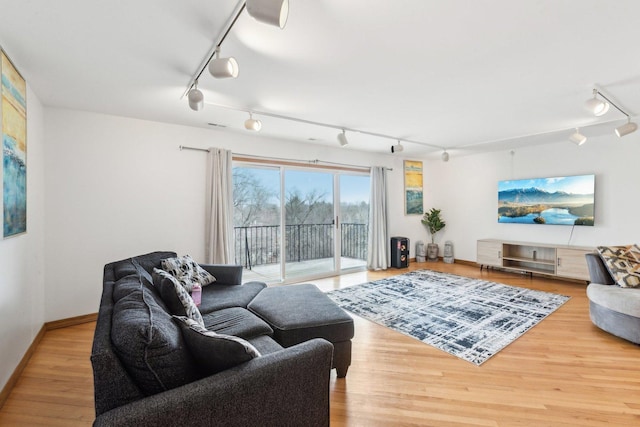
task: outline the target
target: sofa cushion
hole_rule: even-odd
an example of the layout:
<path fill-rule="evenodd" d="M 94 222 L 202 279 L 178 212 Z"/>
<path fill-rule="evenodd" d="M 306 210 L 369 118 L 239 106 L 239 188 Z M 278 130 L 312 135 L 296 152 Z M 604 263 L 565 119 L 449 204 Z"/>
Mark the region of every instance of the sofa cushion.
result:
<path fill-rule="evenodd" d="M 603 260 L 609 272 L 619 287 L 640 287 L 640 248 L 636 244 L 624 246 L 599 246 L 597 249 Z"/>
<path fill-rule="evenodd" d="M 157 268 L 153 270 L 153 281 L 154 285 L 158 290 L 163 300 L 171 313 L 176 315 L 185 316 L 197 322 L 204 327 L 204 323 L 201 314 L 192 298 L 182 285 L 178 281 L 174 276 L 165 271 Z"/>
<path fill-rule="evenodd" d="M 147 286 L 143 283 L 141 283 L 140 277 L 136 274 L 132 274 L 122 278 L 113 284 L 113 301 L 116 302 L 130 294 L 135 291 L 140 289 L 142 285 L 143 286 Z"/>
<path fill-rule="evenodd" d="M 257 316 L 246 309 L 239 307 L 232 307 L 213 312 L 203 315 L 204 327 L 207 329 L 218 333 L 237 336 L 248 339 L 262 335 L 269 335 L 273 334 L 272 328 L 264 321 Z"/>
<path fill-rule="evenodd" d="M 119 261 L 113 262 L 114 280 L 116 281 L 123 277 L 136 273 L 138 270 L 132 261 L 133 259 L 144 269 L 148 272 L 151 273 L 154 268 L 160 267 L 160 262 L 164 259 L 177 256 L 175 252 L 161 251 L 157 251 L 142 255 L 133 258 L 129 258 Z"/>
<path fill-rule="evenodd" d="M 615 281 L 614 281 L 605 264 L 600 254 L 596 253 L 587 253 L 585 255 L 590 278 L 590 282 L 606 285 L 615 285 Z"/>
<path fill-rule="evenodd" d="M 115 351 L 132 379 L 144 394 L 151 395 L 183 385 L 200 378 L 194 366 L 194 360 L 185 344 L 179 329 L 168 313 L 158 305 L 150 290 L 142 287 L 123 297 L 114 304 L 112 319 L 111 339 Z"/>
<path fill-rule="evenodd" d="M 601 306 L 613 311 L 621 313 L 633 317 L 640 318 L 640 289 L 635 289 L 604 285 L 596 283 L 590 283 L 587 287 L 587 295 L 590 301 Z"/>
<path fill-rule="evenodd" d="M 161 261 L 162 269 L 173 275 L 185 288 L 188 292 L 192 291 L 194 284 L 198 283 L 203 287 L 216 281 L 215 277 L 198 265 L 188 254 L 184 256 L 165 259 Z"/>
<path fill-rule="evenodd" d="M 246 308 L 249 303 L 266 287 L 266 284 L 261 282 L 248 282 L 241 285 L 222 285 L 217 283 L 202 289 L 202 296 L 201 303 L 199 307 L 200 311 L 203 315 L 221 309 L 233 307 L 241 307 Z"/>
<path fill-rule="evenodd" d="M 275 341 L 271 336 L 262 335 L 247 340 L 263 355 L 272 353 L 285 349 L 280 344 Z"/>
<path fill-rule="evenodd" d="M 193 320 L 183 316 L 174 316 L 174 318 L 179 325 L 186 343 L 198 366 L 200 372 L 203 377 L 219 372 L 261 356 L 260 352 L 251 344 L 242 338 L 228 335 L 219 334 L 209 331 Z"/>

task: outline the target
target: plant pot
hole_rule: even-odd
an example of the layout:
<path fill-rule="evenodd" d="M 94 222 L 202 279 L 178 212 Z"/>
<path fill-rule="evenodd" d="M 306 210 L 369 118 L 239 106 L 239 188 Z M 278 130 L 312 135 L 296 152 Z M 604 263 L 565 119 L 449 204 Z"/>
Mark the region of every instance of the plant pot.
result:
<path fill-rule="evenodd" d="M 427 246 L 427 261 L 432 262 L 436 262 L 438 259 L 439 248 L 437 244 L 433 243 L 429 243 Z"/>

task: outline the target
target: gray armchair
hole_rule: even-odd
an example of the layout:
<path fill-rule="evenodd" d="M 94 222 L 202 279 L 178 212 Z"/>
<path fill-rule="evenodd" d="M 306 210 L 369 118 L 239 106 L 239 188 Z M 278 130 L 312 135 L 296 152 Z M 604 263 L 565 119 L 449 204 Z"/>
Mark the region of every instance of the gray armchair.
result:
<path fill-rule="evenodd" d="M 587 294 L 589 301 L 590 320 L 599 328 L 614 335 L 640 345 L 640 289 L 634 288 L 622 288 L 616 284 L 599 254 L 591 253 L 586 256 L 591 282 L 587 287 Z"/>

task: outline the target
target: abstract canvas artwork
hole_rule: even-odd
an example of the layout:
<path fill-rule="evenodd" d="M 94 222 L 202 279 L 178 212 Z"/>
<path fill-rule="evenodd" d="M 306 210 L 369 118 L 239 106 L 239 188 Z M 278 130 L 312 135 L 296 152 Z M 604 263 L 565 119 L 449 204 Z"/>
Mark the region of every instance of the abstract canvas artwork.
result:
<path fill-rule="evenodd" d="M 404 160 L 404 174 L 405 196 L 405 215 L 423 215 L 423 167 L 421 161 L 414 161 Z"/>
<path fill-rule="evenodd" d="M 0 128 L 2 136 L 3 152 L 3 237 L 9 237 L 26 232 L 27 226 L 27 212 L 26 191 L 27 187 L 26 168 L 26 154 L 27 150 L 26 131 L 26 83 L 3 50 L 0 50 L 1 60 L 0 64 L 1 86 Z"/>

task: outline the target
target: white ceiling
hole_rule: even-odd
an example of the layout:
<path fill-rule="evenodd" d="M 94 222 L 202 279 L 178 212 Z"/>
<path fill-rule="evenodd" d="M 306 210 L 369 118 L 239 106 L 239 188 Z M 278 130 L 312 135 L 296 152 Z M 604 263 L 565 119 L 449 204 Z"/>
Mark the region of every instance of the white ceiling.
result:
<path fill-rule="evenodd" d="M 613 132 L 613 127 L 626 117 L 613 108 L 607 115 L 596 119 L 582 108 L 595 85 L 633 117 L 640 112 L 640 57 L 636 52 L 640 35 L 640 1 L 634 0 L 401 0 L 291 0 L 287 26 L 282 30 L 255 21 L 244 11 L 222 45 L 222 56 L 235 56 L 241 68 L 238 79 L 216 80 L 205 70 L 199 84 L 207 104 L 202 112 L 189 110 L 184 93 L 241 3 L 237 0 L 55 0 L 0 0 L 0 43 L 28 80 L 29 85 L 46 105 L 201 127 L 214 123 L 244 133 L 243 122 L 249 110 L 421 142 L 417 144 L 405 143 L 405 153 L 435 155 L 445 147 L 454 155 L 563 141 L 577 125 L 587 137 Z M 308 143 L 336 145 L 338 129 L 254 114 L 263 121 L 262 135 Z M 387 152 L 395 141 L 347 131 L 348 149 Z"/>

